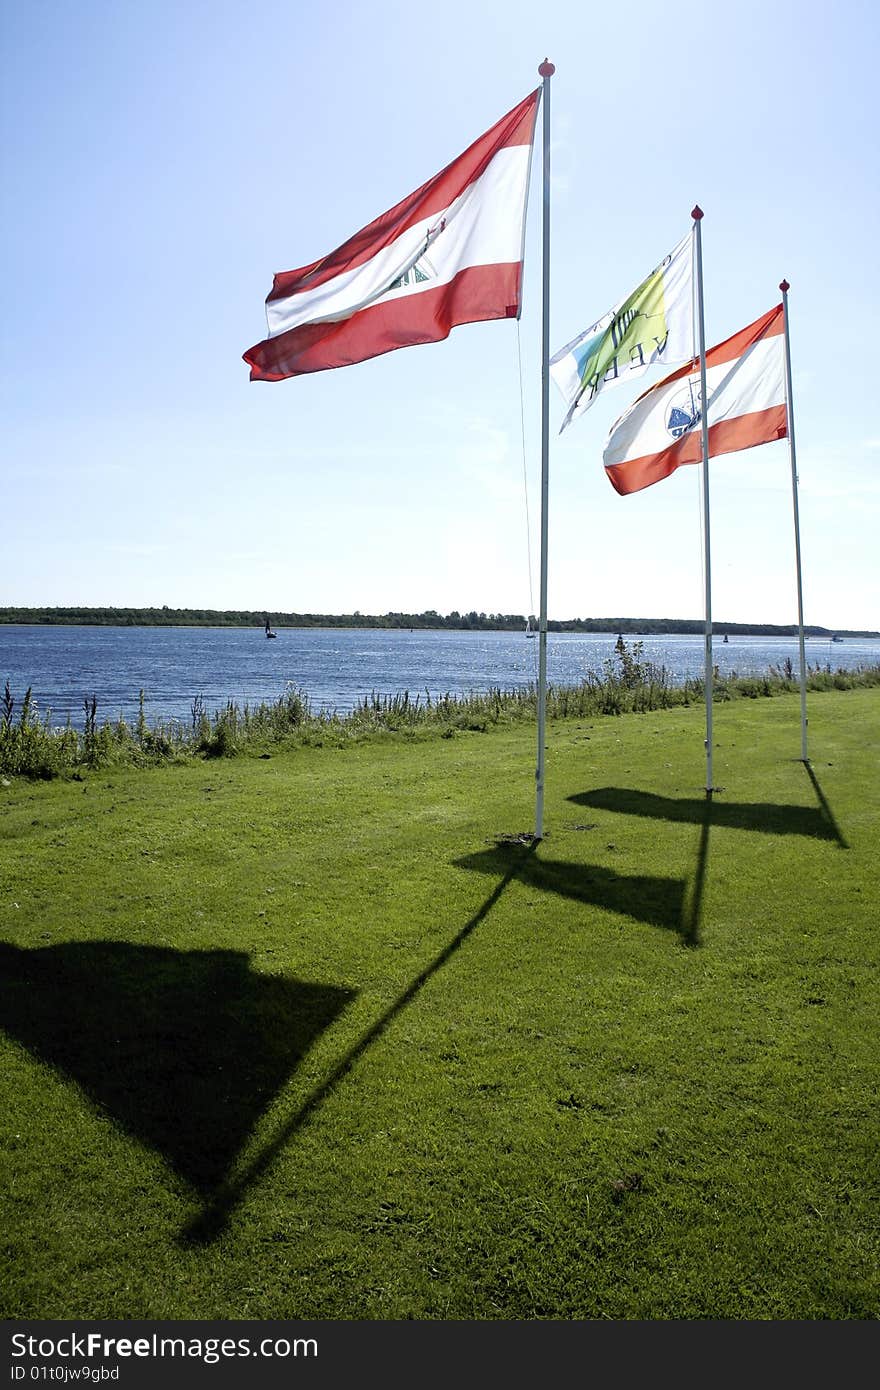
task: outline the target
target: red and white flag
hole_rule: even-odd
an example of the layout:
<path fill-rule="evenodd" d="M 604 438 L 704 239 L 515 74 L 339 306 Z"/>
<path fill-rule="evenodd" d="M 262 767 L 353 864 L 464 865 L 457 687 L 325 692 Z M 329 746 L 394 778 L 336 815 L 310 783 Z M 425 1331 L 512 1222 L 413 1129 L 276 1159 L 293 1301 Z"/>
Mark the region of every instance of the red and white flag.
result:
<path fill-rule="evenodd" d="M 349 365 L 402 347 L 443 340 L 456 325 L 499 318 L 519 318 L 530 163 L 540 91 L 539 87 L 432 179 L 324 258 L 297 270 L 277 274 L 266 302 L 269 336 L 242 355 L 251 368 L 250 379 L 274 381 L 301 374 Z"/>
<path fill-rule="evenodd" d="M 706 353 L 708 457 L 750 448 L 788 436 L 785 390 L 784 319 L 782 304 Z M 702 462 L 702 406 L 698 358 L 669 375 L 640 396 L 612 426 L 602 457 L 609 479 L 619 493 L 628 494 L 645 488 L 668 476 L 681 465 Z"/>

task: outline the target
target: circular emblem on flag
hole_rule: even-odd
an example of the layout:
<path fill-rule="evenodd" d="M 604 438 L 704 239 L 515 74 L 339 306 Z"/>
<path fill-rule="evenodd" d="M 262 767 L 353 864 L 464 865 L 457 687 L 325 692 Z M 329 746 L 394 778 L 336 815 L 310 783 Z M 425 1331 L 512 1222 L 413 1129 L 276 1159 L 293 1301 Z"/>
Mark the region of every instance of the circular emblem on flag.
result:
<path fill-rule="evenodd" d="M 667 432 L 676 440 L 693 428 L 701 420 L 701 396 L 699 384 L 690 380 L 671 400 L 668 407 L 666 421 Z"/>

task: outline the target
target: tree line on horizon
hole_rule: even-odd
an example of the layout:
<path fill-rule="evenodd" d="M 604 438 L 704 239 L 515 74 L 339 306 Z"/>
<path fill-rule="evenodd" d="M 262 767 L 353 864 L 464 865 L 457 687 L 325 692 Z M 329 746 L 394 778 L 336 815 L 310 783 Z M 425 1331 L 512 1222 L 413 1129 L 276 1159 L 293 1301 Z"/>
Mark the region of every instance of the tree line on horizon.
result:
<path fill-rule="evenodd" d="M 527 615 L 452 611 L 444 616 L 432 609 L 419 613 L 391 612 L 381 615 L 361 614 L 330 614 L 177 608 L 161 607 L 0 607 L 0 624 L 39 625 L 261 627 L 270 621 L 275 628 L 344 627 L 388 629 L 506 630 L 525 630 Z M 669 634 L 696 635 L 705 631 L 702 619 L 611 618 L 548 619 L 548 632 L 617 633 L 623 635 Z M 787 625 L 715 621 L 712 633 L 719 635 L 795 636 L 798 630 L 796 624 Z M 832 637 L 834 629 L 805 625 L 805 636 Z M 853 637 L 880 637 L 876 631 L 838 629 L 835 634 Z M 538 624 L 535 614 L 527 618 L 534 630 Z"/>

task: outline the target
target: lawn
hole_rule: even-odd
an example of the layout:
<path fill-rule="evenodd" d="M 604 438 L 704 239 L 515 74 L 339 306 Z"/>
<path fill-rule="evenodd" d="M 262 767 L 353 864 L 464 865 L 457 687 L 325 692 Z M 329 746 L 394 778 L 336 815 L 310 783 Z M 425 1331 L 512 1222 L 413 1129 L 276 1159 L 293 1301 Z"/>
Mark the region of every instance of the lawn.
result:
<path fill-rule="evenodd" d="M 725 702 L 714 709 L 716 794 L 705 798 L 702 707 L 548 723 L 545 839 L 533 844 L 535 734 L 527 725 L 427 738 L 401 736 L 148 768 L 97 771 L 47 783 L 6 776 L 0 786 L 0 878 L 4 1253 L 0 1310 L 7 1319 L 876 1319 L 880 1313 L 878 1181 L 880 689 L 810 695 L 810 766 L 801 763 L 798 696 Z"/>

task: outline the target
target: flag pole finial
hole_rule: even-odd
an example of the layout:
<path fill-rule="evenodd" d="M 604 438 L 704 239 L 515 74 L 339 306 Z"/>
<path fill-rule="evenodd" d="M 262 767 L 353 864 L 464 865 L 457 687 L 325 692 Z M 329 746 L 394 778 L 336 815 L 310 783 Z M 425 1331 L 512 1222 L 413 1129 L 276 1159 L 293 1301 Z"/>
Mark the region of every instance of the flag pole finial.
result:
<path fill-rule="evenodd" d="M 779 283 L 779 288 L 783 294 L 787 293 L 790 288 L 789 282 L 783 278 L 783 281 Z"/>
<path fill-rule="evenodd" d="M 704 215 L 702 209 L 696 204 L 691 213 L 692 218 L 696 221 L 698 221 L 702 219 Z"/>
<path fill-rule="evenodd" d="M 551 77 L 555 72 L 555 66 L 546 57 L 537 70 L 541 77 L 545 79 Z"/>

